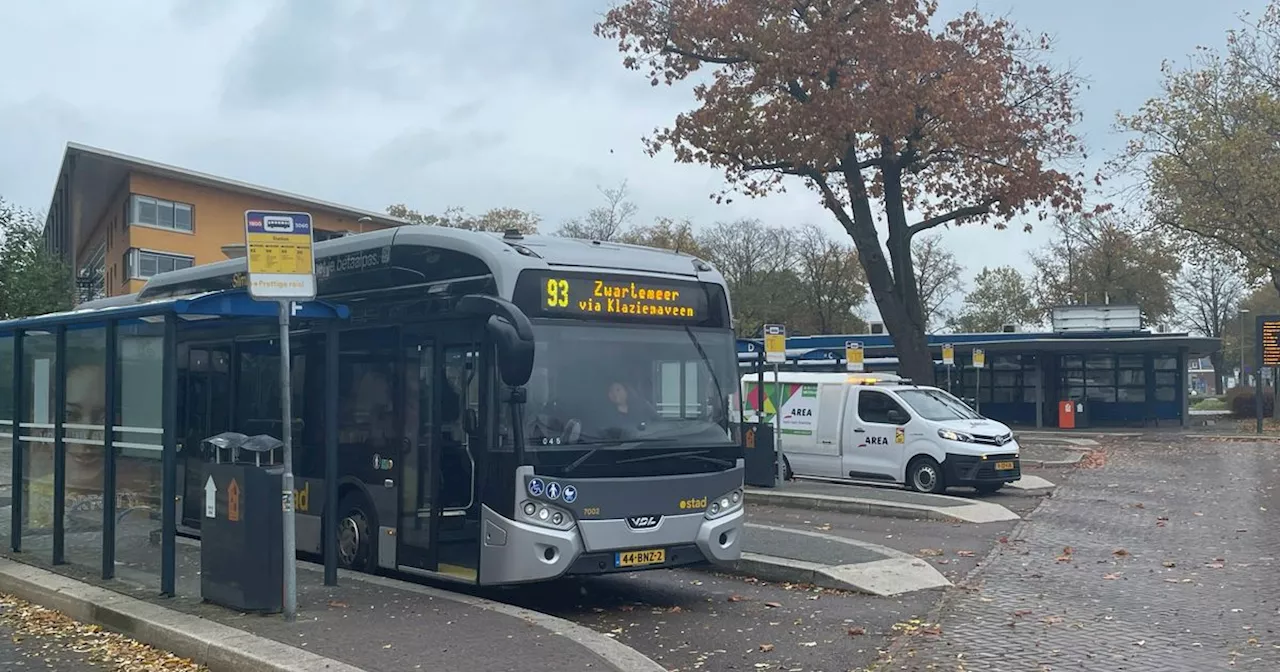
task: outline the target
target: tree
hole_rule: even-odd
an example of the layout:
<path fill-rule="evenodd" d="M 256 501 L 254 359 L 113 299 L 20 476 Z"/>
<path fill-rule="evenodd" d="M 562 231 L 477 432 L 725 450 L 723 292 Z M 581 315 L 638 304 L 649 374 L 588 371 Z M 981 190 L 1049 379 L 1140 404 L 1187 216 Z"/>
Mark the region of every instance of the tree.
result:
<path fill-rule="evenodd" d="M 1145 178 L 1145 206 L 1157 222 L 1167 228 L 1217 242 L 1238 252 L 1249 266 L 1252 276 L 1269 278 L 1276 291 L 1280 293 L 1280 227 L 1275 226 L 1275 214 L 1280 208 L 1280 67 L 1280 0 L 1273 0 L 1261 19 L 1229 34 L 1225 54 L 1202 49 L 1184 69 L 1163 66 L 1163 93 L 1144 104 L 1134 115 L 1120 116 L 1119 127 L 1136 135 L 1114 166 Z"/>
<path fill-rule="evenodd" d="M 800 293 L 798 304 L 801 319 L 791 318 L 789 324 L 802 331 L 820 334 L 845 334 L 862 332 L 866 323 L 854 312 L 866 300 L 867 290 L 864 276 L 856 251 L 846 244 L 831 239 L 817 226 L 807 225 L 800 231 L 796 254 L 797 271 Z"/>
<path fill-rule="evenodd" d="M 1237 318 L 1246 292 L 1246 281 L 1239 272 L 1242 264 L 1232 252 L 1208 246 L 1189 263 L 1185 265 L 1174 291 L 1179 318 L 1191 330 L 1210 337 L 1222 339 L 1233 320 Z M 1215 371 L 1215 395 L 1224 394 L 1224 378 L 1228 364 L 1225 349 L 1220 349 L 1210 354 L 1210 360 Z M 1230 366 L 1240 365 L 1238 349 Z"/>
<path fill-rule="evenodd" d="M 536 234 L 541 220 L 540 216 L 535 213 L 515 208 L 493 208 L 478 216 L 470 214 L 462 207 L 451 207 L 446 209 L 442 215 L 423 214 L 408 208 L 402 204 L 388 206 L 387 213 L 392 216 L 416 224 L 438 226 L 488 232 L 504 232 L 511 229 L 517 230 L 526 235 Z"/>
<path fill-rule="evenodd" d="M 710 255 L 699 241 L 689 220 L 676 221 L 670 218 L 660 217 L 651 225 L 633 227 L 624 232 L 620 237 L 621 242 L 631 244 L 670 250 L 687 254 L 710 261 Z"/>
<path fill-rule="evenodd" d="M 636 205 L 628 199 L 627 183 L 625 179 L 618 187 L 611 189 L 597 188 L 605 198 L 605 205 L 590 209 L 584 218 L 567 221 L 558 231 L 556 235 L 573 238 L 607 241 L 612 241 L 625 234 L 638 209 Z"/>
<path fill-rule="evenodd" d="M 941 237 L 936 235 L 927 235 L 921 237 L 913 243 L 912 256 L 913 264 L 916 271 L 919 300 L 927 329 L 937 321 L 945 319 L 944 310 L 946 304 L 961 288 L 961 277 L 963 270 L 953 253 L 943 247 Z"/>
<path fill-rule="evenodd" d="M 1025 37 L 1010 22 L 969 12 L 935 32 L 929 25 L 937 6 L 933 0 L 878 2 L 854 0 L 754 0 L 628 0 L 610 10 L 595 28 L 596 35 L 616 40 L 626 68 L 646 72 L 652 86 L 683 81 L 704 67 L 713 68 L 710 78 L 693 86 L 699 106 L 645 140 L 650 155 L 670 148 L 678 162 L 704 164 L 723 169 L 730 189 L 756 198 L 783 188 L 785 178 L 798 177 L 813 190 L 854 242 L 874 298 L 899 355 L 901 373 L 919 382 L 933 381 L 934 369 L 925 336 L 926 319 L 911 258 L 912 237 L 929 229 L 964 222 L 989 222 L 1002 229 L 1011 218 L 1039 207 L 1080 209 L 1083 189 L 1077 177 L 1049 166 L 1083 154 L 1073 131 L 1077 77 L 1040 62 L 1050 43 Z M 886 212 L 888 258 L 879 236 L 873 200 Z M 907 212 L 921 213 L 913 223 Z"/>
<path fill-rule="evenodd" d="M 0 198 L 0 319 L 9 319 L 71 309 L 74 302 L 74 280 L 70 268 L 56 255 L 46 250 L 42 237 L 43 225 L 41 219 L 32 212 L 18 208 Z"/>
<path fill-rule="evenodd" d="M 1055 306 L 1079 304 L 1138 304 L 1149 323 L 1161 324 L 1174 315 L 1173 282 L 1182 266 L 1178 251 L 1158 230 L 1141 227 L 1117 212 L 1093 217 L 1078 216 L 1058 218 L 1056 237 L 1031 258 L 1037 270 L 1038 301 L 1041 314 L 1047 318 Z"/>
<path fill-rule="evenodd" d="M 959 313 L 948 321 L 948 326 L 952 331 L 962 333 L 983 333 L 998 332 L 1006 325 L 1025 327 L 1039 322 L 1041 318 L 1030 283 L 1023 274 L 1010 265 L 991 268 L 985 267 L 975 276 L 973 288 L 965 297 Z"/>
<path fill-rule="evenodd" d="M 743 336 L 757 336 L 763 324 L 775 322 L 786 323 L 794 307 L 798 280 L 794 271 L 796 255 L 795 234 L 789 229 L 767 226 L 758 220 L 745 219 L 732 222 L 719 222 L 700 235 L 700 241 L 711 262 L 724 276 L 734 310 L 738 333 Z"/>

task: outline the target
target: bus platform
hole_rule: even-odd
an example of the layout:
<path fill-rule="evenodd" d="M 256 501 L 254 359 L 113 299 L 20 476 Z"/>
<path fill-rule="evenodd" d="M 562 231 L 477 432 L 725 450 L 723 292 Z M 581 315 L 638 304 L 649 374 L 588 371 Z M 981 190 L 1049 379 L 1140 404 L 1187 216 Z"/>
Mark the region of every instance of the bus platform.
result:
<path fill-rule="evenodd" d="M 748 504 L 755 503 L 813 510 L 826 510 L 867 515 L 936 520 L 947 522 L 979 524 L 1020 520 L 1019 516 L 1000 504 L 975 498 L 928 494 L 887 487 L 867 486 L 796 479 L 776 488 L 748 487 L 746 497 Z"/>
<path fill-rule="evenodd" d="M 469 595 L 378 576 L 341 572 L 338 586 L 324 586 L 322 567 L 300 561 L 297 579 L 299 612 L 296 622 L 289 623 L 280 615 L 241 614 L 200 600 L 199 544 L 185 539 L 177 543 L 177 593 L 173 598 L 156 595 L 151 567 L 122 568 L 116 581 L 104 582 L 88 573 L 74 577 L 74 567 L 49 568 L 0 558 L 0 591 L 61 611 L 79 620 L 97 623 L 151 645 L 206 665 L 212 672 L 252 670 L 266 672 L 399 672 L 405 670 L 440 670 L 505 671 L 540 666 L 548 669 L 659 672 L 665 668 L 616 640 L 563 619 Z"/>

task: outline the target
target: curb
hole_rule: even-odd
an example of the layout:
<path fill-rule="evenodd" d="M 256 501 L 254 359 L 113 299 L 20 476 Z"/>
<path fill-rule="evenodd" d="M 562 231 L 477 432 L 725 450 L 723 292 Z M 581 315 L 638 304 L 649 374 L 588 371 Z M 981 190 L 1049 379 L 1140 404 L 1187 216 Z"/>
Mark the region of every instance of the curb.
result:
<path fill-rule="evenodd" d="M 458 603 L 511 616 L 565 638 L 591 651 L 619 672 L 668 672 L 666 668 L 634 649 L 614 639 L 589 628 L 555 616 L 476 596 L 448 591 L 374 575 L 339 570 L 339 579 L 344 580 L 354 580 Z M 308 563 L 299 562 L 298 567 L 307 571 L 319 572 L 324 571 L 321 567 Z"/>
<path fill-rule="evenodd" d="M 60 612 L 79 621 L 97 624 L 150 645 L 207 666 L 211 672 L 365 672 L 359 668 L 291 646 L 218 623 L 151 603 L 42 569 L 0 557 L 0 591 Z"/>
<path fill-rule="evenodd" d="M 1275 442 L 1280 441 L 1280 436 L 1275 435 L 1237 434 L 1187 434 L 1185 437 L 1195 439 L 1207 439 L 1233 441 L 1248 442 Z"/>
<path fill-rule="evenodd" d="M 764 489 L 748 488 L 746 497 L 749 502 L 783 507 L 833 511 L 854 514 L 913 519 L 925 519 L 956 523 L 982 523 L 1020 520 L 1019 516 L 1002 505 L 976 500 L 953 506 L 932 506 L 903 502 L 894 502 L 866 498 L 780 492 Z"/>
<path fill-rule="evenodd" d="M 934 567 L 925 561 L 895 549 L 843 537 L 783 527 L 748 523 L 748 527 L 767 529 L 808 536 L 867 549 L 885 557 L 880 560 L 842 565 L 832 565 L 746 552 L 731 567 L 733 571 L 770 581 L 811 584 L 823 588 L 842 590 L 884 597 L 890 597 L 916 591 L 950 587 L 952 583 Z"/>

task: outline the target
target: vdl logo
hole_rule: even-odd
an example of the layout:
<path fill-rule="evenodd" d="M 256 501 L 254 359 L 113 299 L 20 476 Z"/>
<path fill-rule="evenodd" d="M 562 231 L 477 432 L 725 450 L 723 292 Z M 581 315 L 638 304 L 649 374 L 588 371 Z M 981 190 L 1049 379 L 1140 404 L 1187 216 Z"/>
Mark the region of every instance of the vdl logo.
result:
<path fill-rule="evenodd" d="M 656 527 L 660 522 L 663 516 L 657 515 L 655 516 L 636 516 L 627 518 L 627 522 L 630 528 L 638 530 L 643 529 L 650 529 Z"/>

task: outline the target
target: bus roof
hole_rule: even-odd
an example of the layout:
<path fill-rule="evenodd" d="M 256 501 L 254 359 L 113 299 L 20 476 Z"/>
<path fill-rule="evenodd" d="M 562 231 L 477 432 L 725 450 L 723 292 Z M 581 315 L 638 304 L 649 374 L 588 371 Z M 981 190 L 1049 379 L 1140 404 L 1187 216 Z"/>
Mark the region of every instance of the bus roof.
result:
<path fill-rule="evenodd" d="M 591 269 L 684 277 L 724 285 L 723 276 L 706 262 L 686 253 L 634 245 L 542 235 L 501 234 L 425 225 L 406 225 L 400 227 L 338 238 L 315 244 L 315 254 L 318 262 L 330 257 L 403 245 L 441 248 L 472 255 L 485 263 L 491 269 L 501 293 L 510 295 L 520 271 L 530 268 L 546 269 L 557 268 Z M 146 298 L 165 294 L 165 288 L 205 279 L 232 275 L 246 271 L 246 259 L 237 258 L 156 275 L 149 279 L 138 296 Z M 103 301 L 126 300 L 123 296 Z"/>

